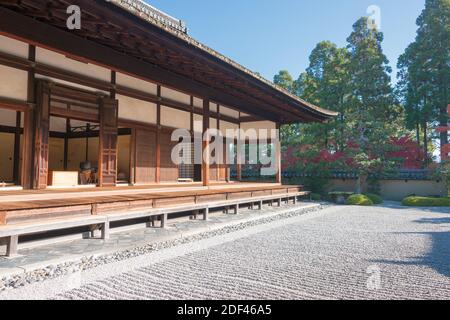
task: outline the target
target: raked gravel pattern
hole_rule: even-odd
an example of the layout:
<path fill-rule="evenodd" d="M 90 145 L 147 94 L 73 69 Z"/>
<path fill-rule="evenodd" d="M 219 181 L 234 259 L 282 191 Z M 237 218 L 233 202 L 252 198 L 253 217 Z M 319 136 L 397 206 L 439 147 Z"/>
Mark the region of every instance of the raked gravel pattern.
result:
<path fill-rule="evenodd" d="M 450 299 L 450 211 L 446 209 L 415 209 L 388 205 L 380 207 L 331 207 L 318 212 L 254 227 L 206 240 L 193 251 L 182 246 L 160 251 L 159 256 L 154 256 L 133 266 L 114 267 L 113 263 L 100 272 L 104 275 L 86 281 L 90 271 L 83 275 L 83 284 L 70 290 L 54 291 L 50 298 L 63 299 Z M 50 283 L 47 288 L 37 288 L 33 291 L 27 290 L 29 295 L 50 291 Z"/>
<path fill-rule="evenodd" d="M 139 246 L 135 246 L 129 249 L 116 251 L 112 253 L 91 255 L 84 256 L 75 260 L 48 266 L 27 272 L 0 278 L 0 292 L 10 289 L 15 289 L 35 283 L 67 275 L 74 274 L 101 266 L 116 262 L 123 261 L 165 249 L 206 239 L 234 232 L 248 228 L 298 216 L 319 211 L 328 206 L 323 204 L 296 205 L 286 209 L 275 207 L 265 207 L 263 211 L 270 214 L 248 220 L 231 222 L 222 226 L 209 231 L 199 232 L 186 236 L 164 241 L 159 241 Z"/>
<path fill-rule="evenodd" d="M 183 256 L 90 284 L 63 294 L 58 298 L 71 299 L 331 299 L 450 299 L 450 213 L 417 209 L 340 207 L 331 209 L 330 213 L 316 218 L 284 226 Z"/>

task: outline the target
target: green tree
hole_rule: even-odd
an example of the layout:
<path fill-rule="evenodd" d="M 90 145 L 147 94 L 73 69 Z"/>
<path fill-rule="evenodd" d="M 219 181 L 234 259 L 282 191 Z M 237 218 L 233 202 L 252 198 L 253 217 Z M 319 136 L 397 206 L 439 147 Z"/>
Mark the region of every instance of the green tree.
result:
<path fill-rule="evenodd" d="M 284 89 L 292 93 L 293 91 L 294 86 L 294 82 L 293 78 L 287 70 L 283 70 L 278 73 L 278 74 L 274 76 L 274 83 Z"/>
<path fill-rule="evenodd" d="M 352 136 L 356 139 L 365 153 L 369 146 L 373 148 L 372 153 L 383 153 L 383 148 L 387 139 L 391 136 L 395 134 L 398 127 L 398 121 L 401 110 L 395 102 L 391 81 L 390 74 L 392 70 L 388 65 L 388 61 L 382 50 L 383 34 L 376 29 L 372 28 L 368 22 L 368 18 L 364 17 L 358 20 L 353 26 L 353 31 L 347 40 L 350 54 L 351 93 L 352 97 L 351 102 L 351 107 L 348 114 L 349 122 L 353 130 Z"/>
<path fill-rule="evenodd" d="M 283 147 L 290 145 L 298 144 L 301 138 L 300 129 L 300 124 L 293 124 L 291 125 L 283 125 L 280 130 L 281 138 Z M 278 74 L 274 76 L 274 83 L 284 89 L 296 95 L 296 86 L 295 82 L 290 74 L 287 70 L 281 70 Z"/>
<path fill-rule="evenodd" d="M 427 79 L 427 75 L 423 66 L 426 62 L 425 57 L 422 53 L 417 43 L 413 43 L 406 49 L 405 53 L 400 56 L 398 63 L 399 72 L 398 75 L 399 80 L 397 84 L 397 90 L 406 114 L 405 119 L 406 128 L 415 131 L 416 139 L 420 148 L 420 142 L 422 139 L 424 155 L 428 155 L 429 151 L 430 134 L 428 128 L 433 118 L 433 107 L 431 103 L 430 94 L 431 89 Z"/>
<path fill-rule="evenodd" d="M 348 105 L 350 75 L 349 71 L 350 63 L 350 56 L 348 52 L 345 48 L 339 48 L 334 44 L 328 41 L 318 43 L 310 56 L 310 63 L 305 74 L 298 80 L 303 82 L 301 86 L 297 83 L 296 88 L 302 87 L 301 95 L 304 99 L 328 109 L 340 112 L 338 117 L 324 124 L 315 124 L 310 126 L 310 130 L 313 134 L 315 140 L 320 139 L 325 148 L 332 148 L 336 150 L 343 150 L 347 139 L 346 120 Z"/>
<path fill-rule="evenodd" d="M 419 126 L 422 126 L 424 150 L 428 153 L 428 142 L 432 135 L 428 130 L 429 124 L 433 127 L 437 124 L 444 126 L 448 123 L 447 106 L 450 102 L 449 92 L 450 66 L 450 0 L 426 0 L 425 7 L 417 21 L 418 28 L 415 41 L 409 46 L 399 60 L 399 89 L 407 115 L 407 126 L 416 128 L 416 136 L 419 135 Z M 449 141 L 446 132 L 440 134 L 440 143 L 441 147 Z"/>

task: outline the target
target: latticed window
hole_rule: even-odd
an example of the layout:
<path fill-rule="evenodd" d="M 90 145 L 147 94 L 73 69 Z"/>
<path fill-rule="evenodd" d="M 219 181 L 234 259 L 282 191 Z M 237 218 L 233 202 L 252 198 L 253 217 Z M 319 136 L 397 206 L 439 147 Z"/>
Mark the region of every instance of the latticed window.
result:
<path fill-rule="evenodd" d="M 180 152 L 180 156 L 182 160 L 182 162 L 179 167 L 179 178 L 184 179 L 194 179 L 194 147 L 193 143 L 187 143 L 185 144 L 184 144 L 182 149 Z"/>

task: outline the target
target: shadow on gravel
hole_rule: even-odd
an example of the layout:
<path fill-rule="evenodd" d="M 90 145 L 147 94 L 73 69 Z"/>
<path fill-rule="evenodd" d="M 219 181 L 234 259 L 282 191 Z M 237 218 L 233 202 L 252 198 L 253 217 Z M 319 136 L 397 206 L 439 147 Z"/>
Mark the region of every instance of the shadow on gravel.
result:
<path fill-rule="evenodd" d="M 450 278 L 450 232 L 436 232 L 420 233 L 422 234 L 430 236 L 432 242 L 430 251 L 423 257 L 419 260 L 421 264 L 428 266 L 432 268 L 441 274 L 449 278 Z M 450 218 L 444 217 L 438 217 L 434 218 L 423 218 L 415 221 L 416 223 L 427 224 L 439 225 L 446 224 L 450 224 Z M 436 212 L 443 213 L 442 211 L 437 208 L 433 208 L 430 212 Z M 444 211 L 444 213 L 450 213 L 448 211 Z M 442 208 L 447 210 L 449 208 Z"/>
<path fill-rule="evenodd" d="M 450 224 L 450 217 L 448 218 L 424 218 L 414 221 L 415 223 L 428 224 Z"/>
<path fill-rule="evenodd" d="M 425 212 L 450 214 L 450 207 L 417 207 L 403 206 L 400 202 L 390 201 L 386 201 L 382 204 L 375 207 L 394 209 L 399 210 L 410 210 L 421 211 Z"/>
<path fill-rule="evenodd" d="M 432 268 L 437 272 L 449 278 L 450 278 L 450 232 L 431 232 L 427 233 L 422 233 L 431 237 L 432 242 L 430 251 L 424 256 L 418 259 L 418 263 L 425 266 Z M 440 223 L 437 220 L 434 224 Z M 442 223 L 448 223 L 447 221 Z"/>
<path fill-rule="evenodd" d="M 373 261 L 376 263 L 382 263 L 396 265 L 404 265 L 423 266 L 431 268 L 440 274 L 450 279 L 450 231 L 445 231 L 441 232 L 435 231 L 437 232 L 408 232 L 400 233 L 398 234 L 421 235 L 425 235 L 430 237 L 431 241 L 431 246 L 429 251 L 424 256 L 414 257 L 407 261 L 399 261 L 383 260 Z M 440 224 L 450 224 L 450 218 L 444 218 L 440 217 L 438 218 L 424 218 L 414 221 L 415 223 L 439 225 Z"/>

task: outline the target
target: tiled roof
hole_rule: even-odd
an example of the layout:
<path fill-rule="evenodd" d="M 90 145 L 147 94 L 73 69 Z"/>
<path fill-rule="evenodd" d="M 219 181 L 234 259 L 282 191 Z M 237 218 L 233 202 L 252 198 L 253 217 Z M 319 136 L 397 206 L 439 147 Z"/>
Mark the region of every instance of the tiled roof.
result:
<path fill-rule="evenodd" d="M 338 115 L 338 113 L 319 107 L 307 102 L 256 73 L 246 68 L 238 63 L 196 40 L 188 35 L 186 25 L 182 22 L 158 10 L 141 0 L 104 0 L 110 2 L 124 9 L 154 25 L 159 27 L 183 40 L 188 44 L 193 46 L 219 59 L 233 67 L 247 74 L 298 102 L 305 107 L 329 117 L 333 117 Z"/>
<path fill-rule="evenodd" d="M 114 3 L 125 9 L 150 22 L 157 21 L 162 24 L 173 29 L 181 32 L 187 34 L 187 28 L 185 23 L 181 20 L 179 20 L 155 8 L 149 4 L 143 1 L 139 0 L 106 0 L 106 1 Z"/>

